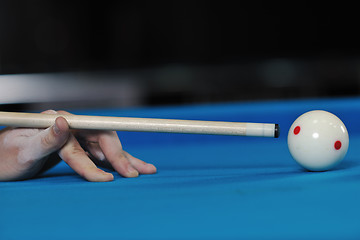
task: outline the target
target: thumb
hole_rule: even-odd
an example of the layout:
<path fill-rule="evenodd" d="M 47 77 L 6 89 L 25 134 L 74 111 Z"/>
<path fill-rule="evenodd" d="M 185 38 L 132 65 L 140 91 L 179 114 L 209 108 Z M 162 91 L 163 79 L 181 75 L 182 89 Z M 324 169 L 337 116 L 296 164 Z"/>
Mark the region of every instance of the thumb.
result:
<path fill-rule="evenodd" d="M 50 154 L 55 151 L 59 150 L 67 141 L 70 133 L 68 124 L 65 118 L 61 117 L 58 117 L 55 121 L 54 125 L 40 132 L 33 140 L 37 142 L 39 144 L 34 144 L 38 146 L 41 148 L 36 150 L 43 156 Z"/>

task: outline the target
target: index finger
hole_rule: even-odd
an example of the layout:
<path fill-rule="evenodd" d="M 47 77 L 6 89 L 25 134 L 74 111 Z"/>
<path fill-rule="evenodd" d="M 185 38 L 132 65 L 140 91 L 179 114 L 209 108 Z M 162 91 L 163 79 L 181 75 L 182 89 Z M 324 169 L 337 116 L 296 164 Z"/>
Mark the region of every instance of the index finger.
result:
<path fill-rule="evenodd" d="M 81 147 L 79 143 L 74 136 L 71 134 L 67 142 L 60 151 L 59 154 L 62 159 L 76 172 L 85 179 L 89 181 L 95 182 L 99 182 L 112 181 L 115 177 L 110 173 L 108 173 L 98 168 L 91 160 L 86 153 Z"/>

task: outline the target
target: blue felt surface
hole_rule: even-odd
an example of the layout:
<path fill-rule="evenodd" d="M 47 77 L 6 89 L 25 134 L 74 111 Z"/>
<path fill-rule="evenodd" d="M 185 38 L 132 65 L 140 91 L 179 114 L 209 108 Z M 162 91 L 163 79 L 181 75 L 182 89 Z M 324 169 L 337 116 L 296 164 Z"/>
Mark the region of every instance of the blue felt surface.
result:
<path fill-rule="evenodd" d="M 306 100 L 302 101 L 228 104 L 122 110 L 77 111 L 81 114 L 104 115 L 238 121 L 273 122 L 281 124 L 282 134 L 280 139 L 149 133 L 119 133 L 125 148 L 137 156 L 158 166 L 158 173 L 154 175 L 144 175 L 134 179 L 127 179 L 116 176 L 115 181 L 107 183 L 89 183 L 80 178 L 65 164 L 61 164 L 38 178 L 26 181 L 0 183 L 0 239 L 204 239 L 360 239 L 360 169 L 359 148 L 360 140 L 358 122 L 360 111 L 360 98 L 347 99 Z M 350 146 L 348 154 L 342 164 L 332 171 L 316 173 L 303 171 L 291 158 L 286 143 L 287 130 L 298 115 L 312 109 L 323 109 L 333 112 L 346 123 L 350 136 Z"/>

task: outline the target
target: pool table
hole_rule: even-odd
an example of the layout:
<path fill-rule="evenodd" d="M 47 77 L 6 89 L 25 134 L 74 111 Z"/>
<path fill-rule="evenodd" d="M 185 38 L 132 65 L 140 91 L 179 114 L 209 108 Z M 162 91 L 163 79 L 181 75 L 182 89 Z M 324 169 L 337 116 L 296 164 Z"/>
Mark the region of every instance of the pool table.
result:
<path fill-rule="evenodd" d="M 157 239 L 360 239 L 360 98 L 310 99 L 281 101 L 247 102 L 135 108 L 131 109 L 100 109 L 71 111 L 76 114 L 117 116 L 252 122 L 277 123 L 281 126 L 280 138 L 269 138 L 159 133 L 118 132 L 125 149 L 132 154 L 157 166 L 158 172 L 153 175 L 142 175 L 137 178 L 124 178 L 115 174 L 115 181 L 103 183 L 86 182 L 65 164 L 61 163 L 42 175 L 30 180 L 14 182 L 0 182 L 0 239 Z M 348 128 L 350 139 L 349 151 L 341 164 L 331 171 L 321 172 L 309 172 L 304 170 L 291 158 L 287 146 L 287 132 L 292 122 L 302 113 L 315 109 L 327 110 L 341 118 Z"/>

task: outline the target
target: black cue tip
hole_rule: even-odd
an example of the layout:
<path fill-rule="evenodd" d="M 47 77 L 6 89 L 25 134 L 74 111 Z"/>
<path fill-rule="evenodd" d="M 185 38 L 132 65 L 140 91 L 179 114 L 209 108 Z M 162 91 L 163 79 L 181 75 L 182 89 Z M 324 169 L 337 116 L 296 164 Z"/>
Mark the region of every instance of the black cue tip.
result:
<path fill-rule="evenodd" d="M 280 128 L 279 124 L 275 124 L 274 137 L 277 138 L 280 136 Z"/>

